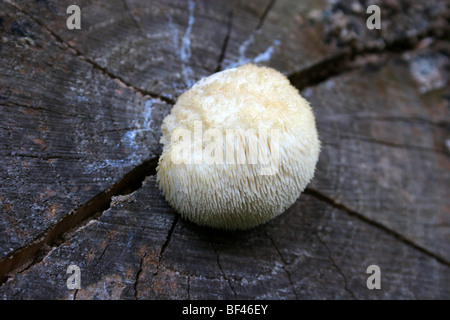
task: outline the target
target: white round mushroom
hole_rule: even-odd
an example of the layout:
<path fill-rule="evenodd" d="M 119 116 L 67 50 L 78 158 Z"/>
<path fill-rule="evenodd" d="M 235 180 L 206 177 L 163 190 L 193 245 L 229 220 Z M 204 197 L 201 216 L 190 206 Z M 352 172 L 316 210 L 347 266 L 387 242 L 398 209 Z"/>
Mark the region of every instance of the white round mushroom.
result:
<path fill-rule="evenodd" d="M 293 204 L 313 177 L 320 150 L 320 143 L 312 110 L 308 103 L 290 83 L 286 77 L 274 69 L 250 64 L 226 70 L 202 79 L 180 97 L 168 116 L 163 121 L 161 142 L 164 148 L 157 167 L 157 180 L 165 198 L 182 216 L 200 225 L 231 230 L 251 228 L 266 222 L 282 213 Z"/>

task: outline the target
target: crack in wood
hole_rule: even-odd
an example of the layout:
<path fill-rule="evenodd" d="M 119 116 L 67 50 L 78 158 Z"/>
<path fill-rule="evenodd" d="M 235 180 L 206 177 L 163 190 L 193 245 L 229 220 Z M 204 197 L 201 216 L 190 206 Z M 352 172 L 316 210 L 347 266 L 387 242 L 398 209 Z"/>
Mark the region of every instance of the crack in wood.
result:
<path fill-rule="evenodd" d="M 258 23 L 253 33 L 254 33 L 262 28 L 263 25 L 269 12 L 270 12 L 274 5 L 276 1 L 277 0 L 271 0 L 267 6 L 266 7 L 258 22 Z"/>
<path fill-rule="evenodd" d="M 165 241 L 161 247 L 158 258 L 158 264 L 155 271 L 154 276 L 156 276 L 159 272 L 162 260 L 164 256 L 165 251 L 170 242 L 175 228 L 179 220 L 180 215 L 176 214 L 169 230 L 166 237 Z"/>
<path fill-rule="evenodd" d="M 227 46 L 228 48 L 228 42 L 230 37 L 233 21 L 233 12 L 231 9 L 228 15 L 227 31 L 221 50 L 221 55 L 220 53 L 218 64 L 216 69 L 215 72 L 218 72 L 222 70 L 222 64 L 225 57 Z"/>
<path fill-rule="evenodd" d="M 28 264 L 21 266 L 22 268 L 17 270 L 17 274 L 23 274 L 25 273 L 29 270 L 36 264 L 45 259 L 52 253 L 55 248 L 56 247 L 51 247 L 47 245 L 44 245 L 36 254 Z"/>
<path fill-rule="evenodd" d="M 104 249 L 100 255 L 100 256 L 97 260 L 94 266 L 92 267 L 95 268 L 96 268 L 99 263 L 103 257 L 106 251 L 110 244 L 110 242 L 108 242 L 105 247 Z"/>
<path fill-rule="evenodd" d="M 287 276 L 288 280 L 290 284 L 295 297 L 298 299 L 298 295 L 297 293 L 289 271 L 286 267 L 288 265 L 289 265 L 287 261 L 282 254 L 275 242 L 273 238 L 265 231 L 264 234 L 268 237 L 271 242 L 271 243 L 277 252 L 281 259 L 283 263 L 282 269 L 284 270 Z"/>
<path fill-rule="evenodd" d="M 338 202 L 332 198 L 317 190 L 307 187 L 303 193 L 311 196 L 332 206 L 333 207 L 343 211 L 350 216 L 355 218 L 380 230 L 389 235 L 395 239 L 416 250 L 420 252 L 425 255 L 434 259 L 440 263 L 450 267 L 450 262 L 445 259 L 437 254 L 434 253 L 409 239 L 403 235 L 379 222 L 372 220 L 358 212 L 349 208 L 343 204 Z"/>
<path fill-rule="evenodd" d="M 36 237 L 35 240 L 12 252 L 0 260 L 0 285 L 7 281 L 8 278 L 18 273 L 18 268 L 24 265 L 27 265 L 23 271 L 42 261 L 51 248 L 57 246 L 62 243 L 66 235 L 75 229 L 79 228 L 87 224 L 94 219 L 98 219 L 102 214 L 110 208 L 111 204 L 111 200 L 113 196 L 124 195 L 128 194 L 140 188 L 146 177 L 156 173 L 157 159 L 153 158 L 145 161 L 133 169 L 111 187 L 98 194 L 89 201 L 65 216 L 59 220 L 41 234 Z"/>
<path fill-rule="evenodd" d="M 352 58 L 351 54 L 347 51 L 342 52 L 337 54 L 326 58 L 320 61 L 302 69 L 302 70 L 287 75 L 290 82 L 300 91 L 308 87 L 312 87 L 333 77 L 345 71 L 349 71 L 349 67 L 348 65 Z"/>
<path fill-rule="evenodd" d="M 240 56 L 237 62 L 227 67 L 233 67 L 250 62 L 251 61 L 246 58 L 245 53 L 249 45 L 254 42 L 255 37 L 260 31 L 264 23 L 269 12 L 272 8 L 276 0 L 271 0 L 266 7 L 264 11 L 260 17 L 259 16 L 258 22 L 254 28 L 249 34 L 246 40 L 242 42 L 239 48 L 239 52 Z M 254 57 L 256 58 L 251 60 L 256 64 L 256 59 L 259 57 Z M 221 69 L 217 68 L 216 72 Z M 273 49 L 272 45 L 269 49 Z M 273 41 L 278 41 L 277 39 Z M 219 67 L 222 68 L 222 66 Z"/>
<path fill-rule="evenodd" d="M 180 216 L 176 214 L 170 228 L 167 233 L 165 241 L 161 247 L 158 258 L 158 261 L 155 272 L 152 274 L 156 278 L 162 266 L 164 269 L 168 269 L 162 262 L 163 257 L 166 249 L 170 242 L 175 228 L 179 220 Z M 138 300 L 138 289 L 139 279 L 141 274 L 143 270 L 143 264 L 146 257 L 149 254 L 150 250 L 149 250 L 144 253 L 140 259 L 139 268 L 136 274 L 136 278 L 133 286 L 134 288 L 134 295 L 136 300 Z"/>
<path fill-rule="evenodd" d="M 7 3 L 11 5 L 16 9 L 39 25 L 42 29 L 46 30 L 54 39 L 69 51 L 70 51 L 81 59 L 88 63 L 92 67 L 113 80 L 119 82 L 119 84 L 127 88 L 136 93 L 156 99 L 158 99 L 171 105 L 175 105 L 175 101 L 172 98 L 143 89 L 139 87 L 133 85 L 121 77 L 110 72 L 107 68 L 103 67 L 96 62 L 90 58 L 86 56 L 80 51 L 76 48 L 65 42 L 63 38 L 56 33 L 39 20 L 31 15 L 26 11 L 11 0 L 7 0 Z"/>
<path fill-rule="evenodd" d="M 382 49 L 376 49 L 369 47 L 364 47 L 360 49 L 350 48 L 343 49 L 339 52 L 331 56 L 325 58 L 318 62 L 287 75 L 291 83 L 300 91 L 306 88 L 314 86 L 326 81 L 334 77 L 345 73 L 355 69 L 361 69 L 373 65 L 372 61 L 365 62 L 359 65 L 355 64 L 356 59 L 372 54 L 378 57 L 376 64 L 378 68 L 394 58 L 392 57 L 399 57 L 403 54 L 414 49 L 424 38 L 429 38 L 446 40 L 445 33 L 437 37 L 434 28 L 429 28 L 421 33 L 405 38 L 393 40 Z"/>
<path fill-rule="evenodd" d="M 231 279 L 227 276 L 226 275 L 220 261 L 220 258 L 215 244 L 213 240 L 211 238 L 211 244 L 216 255 L 216 259 L 217 261 L 218 267 L 222 275 L 223 279 L 227 281 L 229 287 L 232 292 L 235 299 L 237 299 L 237 294 L 231 283 Z"/>
<path fill-rule="evenodd" d="M 140 259 L 139 268 L 137 272 L 136 273 L 136 277 L 135 281 L 133 285 L 134 291 L 134 296 L 137 301 L 138 299 L 138 287 L 139 279 L 143 269 L 143 262 L 146 257 L 150 251 L 149 249 L 148 251 L 146 251 Z"/>
<path fill-rule="evenodd" d="M 347 279 L 345 275 L 337 264 L 333 257 L 329 248 L 327 244 L 320 237 L 318 233 L 319 232 L 314 233 L 319 242 L 320 243 L 321 243 L 326 250 L 328 255 L 328 258 L 330 262 L 343 279 L 344 283 L 344 290 L 348 292 L 355 300 L 358 300 L 354 293 L 349 289 Z"/>

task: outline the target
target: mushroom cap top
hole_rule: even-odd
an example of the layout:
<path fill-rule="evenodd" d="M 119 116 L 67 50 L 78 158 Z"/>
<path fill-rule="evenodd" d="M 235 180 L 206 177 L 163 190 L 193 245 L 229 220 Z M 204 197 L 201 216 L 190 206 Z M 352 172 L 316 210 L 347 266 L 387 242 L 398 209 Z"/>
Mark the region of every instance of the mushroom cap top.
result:
<path fill-rule="evenodd" d="M 284 75 L 273 69 L 265 67 L 258 67 L 252 64 L 248 64 L 243 66 L 219 72 L 201 80 L 179 97 L 171 112 L 164 121 L 162 128 L 163 132 L 162 144 L 167 145 L 170 141 L 171 131 L 180 125 L 184 128 L 193 130 L 195 121 L 202 121 L 204 129 L 214 128 L 227 129 L 259 129 L 264 128 L 268 130 L 278 128 L 287 132 L 294 131 L 301 124 L 304 132 L 315 131 L 315 124 L 314 117 L 307 101 L 300 96 L 297 89 L 291 85 L 289 81 Z"/>
<path fill-rule="evenodd" d="M 267 221 L 285 211 L 298 197 L 313 177 L 320 150 L 320 146 L 313 113 L 309 104 L 290 83 L 284 75 L 273 69 L 249 64 L 214 74 L 197 82 L 192 88 L 181 95 L 161 126 L 163 150 L 157 169 L 157 179 L 167 201 L 184 217 L 198 224 L 225 229 L 247 229 Z M 181 163 L 174 160 L 175 152 L 189 152 L 188 160 Z M 218 151 L 223 151 L 223 161 L 208 162 Z M 178 130 L 192 133 L 193 140 L 174 133 Z M 265 150 L 264 157 L 255 162 L 247 161 L 261 155 L 261 150 Z M 231 156 L 228 147 L 237 145 L 241 143 L 242 149 L 235 148 Z M 234 139 L 230 144 L 226 134 L 234 131 Z M 215 148 L 209 148 L 206 140 L 215 141 Z M 205 135 L 207 131 L 214 132 L 215 140 Z M 200 127 L 203 133 L 195 134 Z"/>

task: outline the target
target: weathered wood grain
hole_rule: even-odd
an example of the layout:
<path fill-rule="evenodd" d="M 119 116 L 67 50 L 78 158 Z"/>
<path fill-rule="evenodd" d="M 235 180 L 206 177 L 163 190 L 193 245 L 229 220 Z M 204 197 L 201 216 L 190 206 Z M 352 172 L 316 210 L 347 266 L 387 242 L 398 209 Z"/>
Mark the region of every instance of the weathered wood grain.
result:
<path fill-rule="evenodd" d="M 174 99 L 198 80 L 212 73 L 216 70 L 227 30 L 229 8 L 226 2 L 198 1 L 154 1 L 150 2 L 125 0 L 115 0 L 106 2 L 90 1 L 82 1 L 78 4 L 83 10 L 82 29 L 75 32 L 66 28 L 66 8 L 73 3 L 69 1 L 47 1 L 43 2 L 15 1 L 17 6 L 32 16 L 70 47 L 96 67 L 103 69 L 112 76 L 116 77 L 140 90 L 168 99 Z"/>
<path fill-rule="evenodd" d="M 38 239 L 53 225 L 100 193 L 110 188 L 121 178 L 136 166 L 160 153 L 159 139 L 160 121 L 169 108 L 165 102 L 139 93 L 117 80 L 106 75 L 69 50 L 43 28 L 8 4 L 1 3 L 2 25 L 0 106 L 1 110 L 1 185 L 0 194 L 2 213 L 0 224 L 0 260 L 4 261 L 5 257 Z"/>
<path fill-rule="evenodd" d="M 446 144 L 449 134 L 449 122 L 450 108 L 448 100 L 449 91 L 443 79 L 448 76 L 446 69 L 450 64 L 449 57 L 432 51 L 423 51 L 402 60 L 395 60 L 376 70 L 365 69 L 333 78 L 315 87 L 302 91 L 314 106 L 323 145 L 316 175 L 311 187 L 369 218 L 390 228 L 447 261 L 450 257 L 449 201 L 448 196 L 450 176 L 448 169 L 450 165 Z M 434 88 L 420 94 L 422 79 L 415 78 L 423 63 L 427 63 L 428 75 L 421 73 L 421 77 L 435 77 L 425 82 Z M 444 62 L 439 62 L 439 56 Z"/>
<path fill-rule="evenodd" d="M 196 1 L 84 0 L 77 3 L 82 9 L 82 30 L 66 29 L 66 9 L 72 1 L 42 1 L 8 0 L 0 3 L 0 252 L 0 296 L 4 299 L 326 299 L 386 299 L 449 298 L 450 239 L 449 166 L 450 112 L 448 83 L 450 78 L 449 5 L 446 1 L 389 0 L 378 3 L 382 9 L 382 30 L 366 29 L 366 1 Z M 159 144 L 160 124 L 179 94 L 205 75 L 248 62 L 271 66 L 286 74 L 313 106 L 323 147 L 314 181 L 296 203 L 285 214 L 263 226 L 246 232 L 226 233 L 197 227 L 183 220 L 163 201 L 152 176 L 140 187 L 145 176 L 152 175 L 161 149 Z M 82 268 L 82 289 L 74 291 L 66 289 L 66 267 L 74 263 Z M 368 290 L 366 268 L 373 263 L 382 269 L 382 290 Z"/>
<path fill-rule="evenodd" d="M 177 218 L 176 212 L 169 208 L 158 190 L 155 179 L 151 176 L 142 188 L 127 196 L 114 198 L 112 206 L 100 216 L 72 233 L 59 246 L 52 248 L 42 260 L 0 287 L 0 296 L 9 299 L 188 299 L 364 299 L 393 298 L 398 299 L 441 298 L 450 296 L 449 286 L 442 285 L 450 280 L 448 267 L 404 244 L 385 232 L 309 195 L 303 195 L 286 213 L 263 226 L 244 232 L 221 232 L 197 226 Z M 81 268 L 82 290 L 68 290 L 66 286 L 66 268 L 73 263 Z M 382 271 L 382 290 L 368 290 L 366 268 L 372 264 L 379 265 Z"/>

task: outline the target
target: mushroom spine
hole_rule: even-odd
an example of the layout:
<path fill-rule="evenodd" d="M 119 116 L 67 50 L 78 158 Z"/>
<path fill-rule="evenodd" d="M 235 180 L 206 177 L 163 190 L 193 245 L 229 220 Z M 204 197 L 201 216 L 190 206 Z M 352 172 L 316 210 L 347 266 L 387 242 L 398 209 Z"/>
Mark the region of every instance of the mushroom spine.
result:
<path fill-rule="evenodd" d="M 320 143 L 312 110 L 309 104 L 290 83 L 286 77 L 274 69 L 249 64 L 219 72 L 201 80 L 180 96 L 171 111 L 163 121 L 161 142 L 164 148 L 157 167 L 157 180 L 165 198 L 182 216 L 200 225 L 230 230 L 251 228 L 268 221 L 282 213 L 293 204 L 313 177 L 320 150 Z"/>

